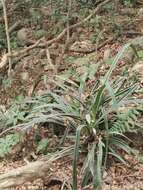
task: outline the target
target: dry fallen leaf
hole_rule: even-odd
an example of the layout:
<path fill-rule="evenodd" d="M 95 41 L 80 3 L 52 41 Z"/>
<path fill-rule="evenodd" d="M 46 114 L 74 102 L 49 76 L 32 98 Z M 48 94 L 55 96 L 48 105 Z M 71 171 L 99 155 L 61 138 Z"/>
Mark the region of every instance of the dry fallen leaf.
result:
<path fill-rule="evenodd" d="M 0 66 L 0 70 L 2 68 L 7 64 L 8 60 L 8 54 L 7 53 L 3 55 L 1 59 Z"/>
<path fill-rule="evenodd" d="M 142 80 L 143 78 L 143 61 L 141 61 L 143 60 L 139 61 L 133 66 L 132 71 L 138 73 L 140 75 L 141 75 Z"/>
<path fill-rule="evenodd" d="M 93 48 L 93 43 L 92 45 L 91 41 L 87 40 L 79 42 L 77 41 L 73 44 L 72 45 L 70 48 L 72 50 L 79 50 L 79 49 L 84 51 L 85 50 L 89 50 Z"/>
<path fill-rule="evenodd" d="M 109 49 L 105 49 L 103 57 L 104 62 L 105 61 L 110 58 L 111 52 L 112 51 L 108 48 Z"/>
<path fill-rule="evenodd" d="M 143 61 L 138 61 L 140 62 L 137 62 L 135 66 L 132 68 L 132 71 L 136 73 L 137 75 L 138 73 L 138 79 L 139 79 L 141 84 L 143 84 Z"/>

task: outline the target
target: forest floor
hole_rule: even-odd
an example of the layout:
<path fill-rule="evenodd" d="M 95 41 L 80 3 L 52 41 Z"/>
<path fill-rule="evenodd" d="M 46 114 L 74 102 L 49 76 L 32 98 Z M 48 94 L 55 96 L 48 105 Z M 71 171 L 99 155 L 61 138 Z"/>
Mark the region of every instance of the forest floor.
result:
<path fill-rule="evenodd" d="M 76 58 L 87 58 L 93 61 L 105 60 L 107 57 L 111 57 L 117 53 L 123 44 L 136 37 L 143 35 L 143 22 L 141 23 L 139 12 L 143 15 L 143 11 L 140 5 L 135 8 L 124 7 L 120 5 L 120 6 L 111 11 L 105 9 L 99 13 L 98 21 L 92 20 L 97 24 L 92 23 L 73 29 L 70 35 L 71 41 L 69 40 L 66 45 L 66 35 L 59 41 L 52 43 L 48 50 L 50 53 L 45 53 L 46 42 L 43 46 L 45 47 L 33 48 L 26 53 L 22 58 L 17 57 L 18 61 L 14 64 L 11 74 L 10 81 L 7 77 L 8 66 L 2 66 L 0 75 L 2 79 L 0 89 L 0 105 L 8 105 L 12 99 L 20 95 L 30 97 L 34 94 L 40 94 L 45 90 L 54 88 L 53 78 L 55 74 L 60 74 L 65 73 L 68 68 L 71 67 L 75 68 L 77 72 L 82 73 L 82 67 L 75 62 Z M 42 27 L 45 30 L 49 29 L 50 30 L 42 40 L 43 44 L 47 40 L 51 40 L 54 35 L 48 36 L 55 26 L 59 31 L 59 24 L 55 22 L 53 27 L 48 15 L 45 14 L 50 7 L 44 7 L 40 13 L 42 14 L 42 19 L 27 22 L 26 17 L 24 21 L 23 13 L 15 9 L 14 1 L 11 1 L 8 5 L 8 18 L 10 21 L 10 26 L 17 22 L 16 19 L 21 21 L 17 28 L 11 32 L 12 44 L 13 50 L 17 51 L 25 49 L 38 41 L 38 33 Z M 104 175 L 103 184 L 103 190 L 113 189 L 114 190 L 139 190 L 143 189 L 143 166 L 142 164 L 143 160 L 139 160 L 131 156 L 125 155 L 126 158 L 130 165 L 126 166 L 120 163 L 116 163 L 113 159 L 108 169 Z M 72 167 L 72 161 L 71 157 L 66 159 L 60 159 L 52 164 L 51 171 L 48 175 L 49 177 L 43 180 L 39 179 L 31 183 L 24 184 L 23 186 L 15 188 L 15 190 L 21 189 L 38 190 L 43 189 L 54 190 L 71 189 Z M 4 173 L 12 169 L 26 164 L 25 158 L 27 154 L 18 158 L 17 154 L 13 153 L 13 157 L 9 156 L 1 160 L 0 165 L 0 174 Z M 126 67 L 132 67 L 132 65 L 127 65 L 123 62 L 120 62 L 114 74 L 115 76 L 120 74 L 122 69 Z M 110 66 L 107 64 L 102 65 L 101 75 L 105 73 Z M 140 142 L 134 146 L 138 146 L 142 152 L 143 147 L 143 143 Z M 2 47 L 0 51 L 1 58 L 4 55 L 6 50 Z M 87 53 L 96 48 L 97 43 L 99 44 L 99 48 L 91 53 Z M 41 76 L 49 81 L 47 82 L 41 81 Z M 0 18 L 0 22 L 4 24 L 2 16 Z M 41 156 L 38 155 L 36 158 L 37 161 Z M 49 59 L 52 63 L 49 67 Z M 19 152 L 16 148 L 15 152 L 19 154 Z M 92 187 L 87 187 L 88 190 L 92 189 Z M 37 29 L 37 24 L 41 28 Z M 79 185 L 80 183 L 80 173 L 79 175 Z M 11 18 L 12 14 L 15 19 Z"/>
<path fill-rule="evenodd" d="M 104 175 L 102 189 L 105 190 L 122 190 L 120 189 L 127 190 L 142 190 L 143 184 L 143 167 L 142 163 L 139 163 L 139 161 L 131 156 L 127 156 L 127 162 L 128 160 L 130 165 L 129 167 L 124 165 L 120 163 L 116 163 L 112 162 L 106 173 Z M 46 177 L 43 179 L 38 179 L 32 182 L 28 182 L 23 185 L 12 189 L 15 190 L 61 190 L 64 186 L 64 189 L 71 189 L 71 185 L 72 181 L 71 182 L 72 174 L 72 164 L 71 157 L 69 160 L 69 158 L 65 160 L 60 160 L 60 159 L 55 163 L 52 164 L 50 173 L 48 173 Z M 17 161 L 12 161 L 6 160 L 2 162 L 1 161 L 0 168 L 1 174 L 11 170 L 12 169 L 17 168 L 26 164 L 25 162 L 21 160 Z M 80 174 L 78 178 L 79 186 L 78 190 L 82 190 L 80 187 Z M 89 186 L 89 187 L 83 189 L 88 190 L 92 190 L 93 188 Z"/>

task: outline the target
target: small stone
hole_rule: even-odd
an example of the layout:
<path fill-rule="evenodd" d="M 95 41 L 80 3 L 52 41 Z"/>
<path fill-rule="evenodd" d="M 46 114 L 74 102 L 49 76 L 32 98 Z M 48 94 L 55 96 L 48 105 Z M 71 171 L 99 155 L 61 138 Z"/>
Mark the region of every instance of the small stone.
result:
<path fill-rule="evenodd" d="M 22 72 L 21 74 L 21 78 L 23 81 L 27 81 L 29 78 L 29 73 L 27 72 Z"/>
<path fill-rule="evenodd" d="M 27 34 L 28 32 L 26 28 L 24 28 L 20 29 L 17 33 L 17 39 L 19 40 L 20 44 L 21 45 L 25 45 L 27 41 Z"/>

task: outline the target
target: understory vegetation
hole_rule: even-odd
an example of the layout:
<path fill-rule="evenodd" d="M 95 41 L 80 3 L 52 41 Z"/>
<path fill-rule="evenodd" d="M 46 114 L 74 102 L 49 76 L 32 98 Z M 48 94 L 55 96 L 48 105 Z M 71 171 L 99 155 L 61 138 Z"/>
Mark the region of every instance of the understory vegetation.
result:
<path fill-rule="evenodd" d="M 118 8 L 131 9 L 141 5 L 139 1 L 135 2 L 130 0 L 119 1 L 95 1 L 89 0 L 61 1 L 48 0 L 40 1 L 31 0 L 17 1 L 1 1 L 1 19 L 5 7 L 7 12 L 0 28 L 0 41 L 1 57 L 0 68 L 1 72 L 0 81 L 1 85 L 0 126 L 0 156 L 1 160 L 11 159 L 15 160 L 22 159 L 28 155 L 32 157 L 32 161 L 38 157 L 46 155 L 51 156 L 56 160 L 65 156 L 72 159 L 71 189 L 76 190 L 87 188 L 92 184 L 92 189 L 101 189 L 104 182 L 104 177 L 111 165 L 120 162 L 124 165 L 130 166 L 130 162 L 126 159 L 127 155 L 133 155 L 138 161 L 142 159 L 142 153 L 132 137 L 143 133 L 142 124 L 143 107 L 142 90 L 142 74 L 137 72 L 132 69 L 133 65 L 138 62 L 143 62 L 143 46 L 139 49 L 135 42 L 128 40 L 125 44 L 124 37 L 124 26 L 117 24 L 113 17 L 117 15 Z M 104 48 L 111 41 L 115 42 L 120 37 L 120 48 L 113 47 L 113 53 L 111 54 L 108 47 Z M 7 18 L 12 26 L 7 34 Z M 77 42 L 84 42 L 79 47 Z M 79 175 L 82 178 L 79 185 Z M 69 189 L 65 185 L 62 189 Z M 16 27 L 11 23 L 17 23 Z M 20 23 L 17 17 L 21 19 Z M 103 43 L 107 40 L 107 44 Z M 26 29 L 28 29 L 28 35 Z"/>

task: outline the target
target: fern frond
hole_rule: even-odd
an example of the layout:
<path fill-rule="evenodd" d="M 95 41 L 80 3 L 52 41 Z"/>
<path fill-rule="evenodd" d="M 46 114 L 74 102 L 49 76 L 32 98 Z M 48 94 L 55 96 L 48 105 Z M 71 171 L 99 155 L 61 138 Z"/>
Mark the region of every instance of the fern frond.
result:
<path fill-rule="evenodd" d="M 139 117 L 140 113 L 136 108 L 129 108 L 131 109 L 124 110 L 120 113 L 119 114 L 117 117 L 117 119 L 114 123 L 113 121 L 112 127 L 109 130 L 109 134 L 113 133 L 116 134 L 116 132 L 122 134 L 126 133 L 127 132 L 134 132 L 136 131 L 137 133 L 136 125 L 137 119 L 138 121 L 138 115 Z"/>

